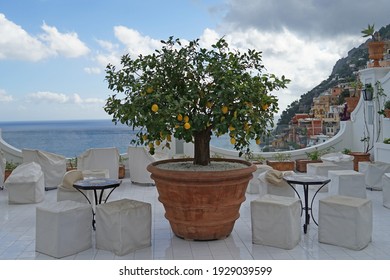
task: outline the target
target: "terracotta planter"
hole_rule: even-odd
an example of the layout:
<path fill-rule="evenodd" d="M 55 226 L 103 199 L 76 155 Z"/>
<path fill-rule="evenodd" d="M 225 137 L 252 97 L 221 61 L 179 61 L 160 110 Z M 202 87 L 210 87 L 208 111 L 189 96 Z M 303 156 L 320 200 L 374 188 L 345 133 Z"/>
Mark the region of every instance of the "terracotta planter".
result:
<path fill-rule="evenodd" d="M 159 201 L 164 205 L 165 211 L 165 216 L 169 221 L 174 234 L 182 238 L 192 240 L 208 240 L 223 239 L 230 235 L 236 221 L 239 217 L 239 210 L 242 202 L 245 201 L 245 194 L 248 183 L 253 176 L 252 173 L 256 170 L 256 166 L 249 162 L 241 160 L 213 159 L 213 161 L 226 162 L 237 162 L 243 164 L 243 168 L 224 171 L 183 171 L 169 170 L 160 168 L 164 163 L 173 162 L 190 161 L 191 163 L 193 159 L 175 159 L 154 162 L 147 167 L 147 171 L 151 172 L 151 177 L 155 182 L 159 195 Z"/>
<path fill-rule="evenodd" d="M 119 168 L 118 175 L 119 179 L 123 179 L 125 176 L 125 167 L 124 165 L 120 165 Z"/>
<path fill-rule="evenodd" d="M 370 161 L 370 155 L 369 153 L 357 152 L 351 152 L 350 155 L 355 157 L 354 158 L 353 163 L 354 161 L 354 170 L 357 171 L 358 171 L 359 167 L 358 169 L 359 162 L 366 161 Z"/>
<path fill-rule="evenodd" d="M 384 109 L 384 117 L 386 118 L 390 118 L 390 109 Z"/>
<path fill-rule="evenodd" d="M 11 175 L 12 171 L 13 170 L 8 170 L 6 169 L 4 173 L 4 182 L 5 182 L 7 178 Z"/>
<path fill-rule="evenodd" d="M 374 64 L 373 63 L 373 67 L 380 67 L 379 60 L 382 60 L 383 58 L 384 46 L 384 42 L 382 41 L 371 41 L 373 42 L 369 42 L 368 45 L 369 58 L 373 60 Z"/>
<path fill-rule="evenodd" d="M 350 113 L 355 109 L 359 101 L 359 97 L 346 97 L 345 100 L 347 104 L 347 112 Z"/>
<path fill-rule="evenodd" d="M 267 159 L 266 164 L 272 167 L 273 169 L 281 171 L 291 171 L 295 170 L 295 162 L 293 161 L 280 161 L 272 160 L 268 160 Z"/>
<path fill-rule="evenodd" d="M 310 163 L 319 163 L 323 162 L 320 160 L 316 160 L 302 159 L 297 159 L 296 162 L 296 169 L 299 173 L 300 172 L 306 173 L 307 171 L 307 164 Z"/>

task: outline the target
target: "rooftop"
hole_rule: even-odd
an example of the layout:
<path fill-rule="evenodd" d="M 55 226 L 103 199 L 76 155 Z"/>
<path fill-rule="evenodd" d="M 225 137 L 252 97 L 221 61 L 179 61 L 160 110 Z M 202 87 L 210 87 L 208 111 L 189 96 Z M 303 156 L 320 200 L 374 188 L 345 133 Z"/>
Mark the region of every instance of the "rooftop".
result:
<path fill-rule="evenodd" d="M 250 210 L 249 206 L 251 201 L 257 198 L 259 194 L 246 194 L 246 200 L 241 207 L 241 217 L 237 220 L 231 236 L 223 240 L 209 241 L 190 241 L 181 239 L 173 235 L 168 222 L 165 218 L 163 206 L 158 200 L 158 194 L 155 186 L 142 186 L 130 183 L 129 178 L 124 178 L 121 186 L 114 191 L 109 200 L 114 200 L 122 198 L 128 198 L 152 203 L 152 247 L 145 248 L 120 257 L 111 252 L 97 249 L 95 247 L 77 254 L 64 258 L 72 260 L 251 260 L 255 259 L 270 260 L 390 260 L 390 221 L 389 216 L 390 210 L 382 205 L 382 191 L 367 191 L 367 197 L 373 201 L 373 227 L 372 242 L 360 252 L 318 242 L 317 226 L 311 222 L 307 234 L 302 233 L 302 238 L 298 246 L 291 250 L 286 250 L 273 247 L 252 244 Z M 8 194 L 6 189 L 0 191 L 0 260 L 49 260 L 54 258 L 35 251 L 35 207 L 49 201 L 56 201 L 56 190 L 45 191 L 45 202 L 34 204 L 8 204 Z M 329 194 L 325 192 L 317 194 L 313 207 L 314 216 L 318 214 L 318 199 Z M 310 197 L 314 196 L 311 191 Z"/>

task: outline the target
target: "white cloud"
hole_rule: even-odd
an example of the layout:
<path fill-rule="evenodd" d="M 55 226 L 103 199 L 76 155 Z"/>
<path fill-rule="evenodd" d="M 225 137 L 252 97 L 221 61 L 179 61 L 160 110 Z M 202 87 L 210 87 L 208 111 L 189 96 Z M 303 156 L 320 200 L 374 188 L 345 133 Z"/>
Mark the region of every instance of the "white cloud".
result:
<path fill-rule="evenodd" d="M 119 46 L 116 44 L 112 44 L 114 43 L 104 40 L 96 40 L 97 42 L 100 46 L 102 48 L 107 51 L 112 52 L 117 50 Z"/>
<path fill-rule="evenodd" d="M 85 105 L 102 104 L 106 103 L 104 99 L 92 98 L 88 98 L 84 99 L 78 94 L 68 95 L 61 93 L 48 92 L 44 91 L 39 91 L 41 92 L 32 93 L 28 95 L 29 101 L 44 102 L 48 103 L 61 104 L 70 104 Z"/>
<path fill-rule="evenodd" d="M 28 34 L 22 27 L 15 24 L 7 19 L 4 14 L 0 14 L 0 60 L 5 59 L 12 59 L 32 61 L 38 61 L 43 59 L 53 54 L 53 52 L 39 40 Z"/>
<path fill-rule="evenodd" d="M 8 102 L 13 101 L 13 97 L 7 94 L 5 90 L 0 89 L 0 102 Z"/>
<path fill-rule="evenodd" d="M 124 26 L 115 26 L 114 31 L 115 35 L 120 42 L 125 45 L 128 53 L 135 57 L 141 54 L 148 54 L 152 53 L 155 49 L 160 47 L 161 45 L 160 40 L 153 39 L 148 36 L 144 36 L 137 31 L 133 29 L 128 28 Z"/>
<path fill-rule="evenodd" d="M 86 73 L 91 74 L 100 74 L 102 71 L 102 69 L 98 67 L 85 67 L 84 70 Z"/>
<path fill-rule="evenodd" d="M 38 61 L 54 55 L 60 55 L 73 58 L 82 56 L 88 54 L 90 50 L 78 37 L 77 33 L 61 33 L 55 28 L 44 23 L 41 27 L 44 33 L 35 37 L 29 34 L 20 26 L 8 20 L 5 15 L 0 13 L 0 60 L 11 59 L 33 61 Z"/>
<path fill-rule="evenodd" d="M 62 55 L 68 57 L 79 57 L 88 54 L 90 50 L 78 37 L 77 33 L 60 33 L 56 27 L 48 26 L 45 22 L 41 27 L 45 33 L 40 36 L 41 39 L 49 44 L 50 48 L 56 52 L 57 54 Z"/>
<path fill-rule="evenodd" d="M 30 94 L 29 93 L 29 97 L 31 100 L 38 101 L 43 101 L 51 103 L 59 103 L 63 104 L 69 102 L 70 98 L 64 94 L 59 93 L 47 92 L 38 92 Z"/>

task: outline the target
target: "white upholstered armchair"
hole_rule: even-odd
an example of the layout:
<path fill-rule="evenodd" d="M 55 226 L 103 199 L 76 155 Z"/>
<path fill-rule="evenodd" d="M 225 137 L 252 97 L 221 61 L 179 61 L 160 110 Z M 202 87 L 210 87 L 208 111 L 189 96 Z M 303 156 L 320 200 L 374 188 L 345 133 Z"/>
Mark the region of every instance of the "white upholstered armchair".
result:
<path fill-rule="evenodd" d="M 64 156 L 40 150 L 26 149 L 22 149 L 23 163 L 29 163 L 34 162 L 38 163 L 41 167 L 42 171 L 44 175 L 45 186 L 45 190 L 49 190 L 54 189 L 60 184 L 64 175 L 66 171 L 66 159 Z"/>
<path fill-rule="evenodd" d="M 77 161 L 77 170 L 84 171 L 88 170 L 92 171 L 103 170 L 109 170 L 109 178 L 118 179 L 119 175 L 119 159 L 120 157 L 118 149 L 114 147 L 109 147 L 107 148 L 92 148 L 85 151 L 85 152 L 78 156 Z"/>
<path fill-rule="evenodd" d="M 129 166 L 130 178 L 133 183 L 149 185 L 154 185 L 154 181 L 150 177 L 150 173 L 146 169 L 147 165 L 155 161 L 155 158 L 149 154 L 145 147 L 141 146 L 128 146 L 128 162 Z"/>

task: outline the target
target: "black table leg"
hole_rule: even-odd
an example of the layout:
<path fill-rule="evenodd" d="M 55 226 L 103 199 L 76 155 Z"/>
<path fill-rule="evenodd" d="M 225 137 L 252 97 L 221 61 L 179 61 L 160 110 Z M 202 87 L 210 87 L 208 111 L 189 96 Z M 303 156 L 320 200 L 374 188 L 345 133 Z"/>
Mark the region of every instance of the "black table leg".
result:
<path fill-rule="evenodd" d="M 307 228 L 310 222 L 309 206 L 308 201 L 308 192 L 309 186 L 307 185 L 303 185 L 304 189 L 304 196 L 305 204 L 304 202 L 305 212 L 305 220 L 304 229 L 304 233 L 307 233 Z"/>

